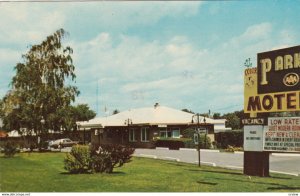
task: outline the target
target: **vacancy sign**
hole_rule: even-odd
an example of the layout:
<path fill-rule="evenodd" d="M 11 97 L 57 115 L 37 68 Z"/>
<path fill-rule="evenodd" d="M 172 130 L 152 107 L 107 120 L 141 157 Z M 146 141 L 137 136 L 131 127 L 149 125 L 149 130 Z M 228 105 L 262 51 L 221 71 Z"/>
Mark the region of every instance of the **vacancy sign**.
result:
<path fill-rule="evenodd" d="M 268 119 L 268 125 L 266 131 L 265 129 L 264 138 L 264 151 L 274 151 L 295 152 L 300 152 L 300 117 L 274 117 Z"/>
<path fill-rule="evenodd" d="M 264 128 L 268 126 L 258 125 L 245 125 L 244 128 L 244 150 L 247 151 L 263 151 L 263 138 Z"/>

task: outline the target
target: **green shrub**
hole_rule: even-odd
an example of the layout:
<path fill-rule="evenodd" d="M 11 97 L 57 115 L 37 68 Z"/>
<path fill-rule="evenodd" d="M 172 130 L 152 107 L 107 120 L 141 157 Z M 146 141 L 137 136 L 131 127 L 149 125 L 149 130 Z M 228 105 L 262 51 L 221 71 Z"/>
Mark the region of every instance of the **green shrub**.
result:
<path fill-rule="evenodd" d="M 193 140 L 194 139 L 186 138 L 185 137 L 184 144 L 184 148 L 196 148 L 196 146 Z"/>
<path fill-rule="evenodd" d="M 243 148 L 241 147 L 236 147 L 228 145 L 226 149 L 225 148 L 225 152 L 232 152 L 239 151 L 243 151 Z"/>
<path fill-rule="evenodd" d="M 130 162 L 130 160 L 135 149 L 119 145 L 109 145 L 95 146 L 91 148 L 87 146 L 81 145 L 73 146 L 71 152 L 67 154 L 64 160 L 65 167 L 63 167 L 71 173 L 81 173 L 94 172 L 98 173 L 99 172 L 112 173 L 114 168 L 123 166 L 126 163 Z"/>
<path fill-rule="evenodd" d="M 206 138 L 204 134 L 201 134 L 200 137 L 200 148 L 203 149 L 210 149 L 212 145 L 211 139 L 207 136 L 206 135 Z"/>
<path fill-rule="evenodd" d="M 179 150 L 179 148 L 184 148 L 185 146 L 184 140 L 179 139 L 181 138 L 176 139 L 178 138 L 165 138 L 161 139 L 157 139 L 155 142 L 155 146 L 158 147 L 166 147 L 173 150 Z"/>
<path fill-rule="evenodd" d="M 189 128 L 182 131 L 183 140 L 183 138 L 187 139 L 191 139 L 185 144 L 185 148 L 194 148 L 198 146 L 196 145 L 195 145 L 193 140 L 195 132 L 195 129 L 193 129 Z M 207 149 L 211 148 L 212 144 L 211 140 L 206 134 L 206 138 L 205 135 L 205 134 L 200 134 L 200 148 L 203 149 Z"/>
<path fill-rule="evenodd" d="M 157 139 L 155 142 L 155 146 L 158 147 L 166 147 L 173 150 L 179 150 L 179 148 L 195 148 L 198 146 L 194 144 L 194 142 L 193 138 L 163 138 L 161 139 Z M 206 136 L 206 142 L 205 139 L 205 135 L 201 134 L 200 137 L 200 148 L 203 149 L 205 148 L 208 149 L 211 147 L 211 142 L 210 138 Z"/>
<path fill-rule="evenodd" d="M 71 152 L 67 154 L 64 160 L 64 168 L 70 172 L 71 173 L 85 173 L 89 171 L 90 169 L 91 159 L 91 155 L 89 146 L 83 145 L 76 145 L 72 147 Z"/>
<path fill-rule="evenodd" d="M 134 149 L 132 148 L 119 145 L 104 145 L 100 146 L 94 146 L 91 152 L 92 157 L 91 160 L 92 160 L 91 167 L 92 171 L 97 172 L 99 172 L 112 173 L 114 168 L 123 166 L 126 162 L 127 163 L 131 161 L 132 154 L 134 153 Z"/>
<path fill-rule="evenodd" d="M 16 143 L 15 145 L 13 142 L 6 142 L 3 147 L 2 152 L 3 154 L 4 152 L 4 156 L 7 157 L 12 157 L 17 153 L 20 151 L 17 149 Z"/>
<path fill-rule="evenodd" d="M 193 138 L 194 137 L 195 129 L 189 128 L 188 129 L 182 130 L 181 133 L 184 139 L 185 138 Z"/>
<path fill-rule="evenodd" d="M 219 148 L 226 149 L 228 145 L 232 146 L 241 147 L 243 146 L 243 132 L 241 131 L 232 131 L 230 132 L 224 132 L 216 133 L 215 135 L 215 139 L 217 143 L 217 147 Z"/>

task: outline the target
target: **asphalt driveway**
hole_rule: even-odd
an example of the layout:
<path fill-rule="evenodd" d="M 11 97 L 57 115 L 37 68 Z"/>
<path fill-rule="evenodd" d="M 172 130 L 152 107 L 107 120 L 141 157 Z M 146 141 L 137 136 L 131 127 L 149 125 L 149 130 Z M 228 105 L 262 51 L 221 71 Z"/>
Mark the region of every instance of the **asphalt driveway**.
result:
<path fill-rule="evenodd" d="M 170 160 L 181 162 L 185 162 L 189 163 L 198 164 L 198 152 L 195 150 L 185 149 L 179 150 L 157 149 L 136 149 L 134 156 L 154 158 Z M 200 154 L 201 164 L 223 167 L 234 169 L 238 169 L 243 170 L 243 156 L 244 156 L 242 152 L 234 153 L 230 153 L 222 152 L 211 150 L 201 150 Z M 299 177 L 300 171 L 300 154 L 288 154 L 286 153 L 282 154 L 276 153 L 270 155 L 270 172 L 285 173 L 285 174 L 298 175 Z"/>

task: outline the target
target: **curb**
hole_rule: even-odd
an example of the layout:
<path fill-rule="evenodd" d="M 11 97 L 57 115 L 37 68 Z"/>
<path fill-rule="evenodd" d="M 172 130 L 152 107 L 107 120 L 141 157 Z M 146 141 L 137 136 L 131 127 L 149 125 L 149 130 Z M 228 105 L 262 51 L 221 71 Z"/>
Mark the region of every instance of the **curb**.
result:
<path fill-rule="evenodd" d="M 242 151 L 234 151 L 234 154 L 244 154 L 244 152 Z"/>
<path fill-rule="evenodd" d="M 299 174 L 293 173 L 283 172 L 271 170 L 269 170 L 270 172 L 275 173 L 288 175 L 297 176 L 298 178 Z"/>
<path fill-rule="evenodd" d="M 233 169 L 239 170 L 243 170 L 243 167 L 237 166 L 228 165 L 224 166 L 224 168 Z"/>
<path fill-rule="evenodd" d="M 211 166 L 216 167 L 216 164 L 212 162 L 206 162 L 200 161 L 201 164 Z M 198 161 L 195 161 L 193 162 L 198 164 Z"/>
<path fill-rule="evenodd" d="M 196 149 L 190 148 L 179 148 L 179 150 L 184 151 L 198 151 Z"/>
<path fill-rule="evenodd" d="M 179 148 L 179 150 L 184 151 L 197 151 L 197 149 L 193 148 Z M 200 149 L 200 151 L 205 152 L 217 152 L 215 153 L 221 152 L 219 150 L 215 150 L 205 149 Z"/>
<path fill-rule="evenodd" d="M 141 157 L 150 158 L 157 159 L 157 156 L 153 155 L 141 154 L 135 154 L 137 155 L 133 155 L 137 157 Z"/>
<path fill-rule="evenodd" d="M 159 150 L 169 150 L 169 148 L 161 147 L 157 147 L 154 149 Z"/>
<path fill-rule="evenodd" d="M 294 157 L 300 157 L 300 154 L 288 153 L 273 153 L 270 155 L 275 156 L 276 156 L 289 157 L 287 156 Z"/>
<path fill-rule="evenodd" d="M 178 162 L 180 162 L 180 159 L 175 158 L 171 157 L 162 157 L 158 159 L 169 160 L 170 160 Z"/>

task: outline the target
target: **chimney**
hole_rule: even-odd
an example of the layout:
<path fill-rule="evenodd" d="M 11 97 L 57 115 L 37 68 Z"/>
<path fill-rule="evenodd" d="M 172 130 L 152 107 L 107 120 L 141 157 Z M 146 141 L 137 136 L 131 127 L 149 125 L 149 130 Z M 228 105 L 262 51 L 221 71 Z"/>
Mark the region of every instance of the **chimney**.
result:
<path fill-rule="evenodd" d="M 155 103 L 154 108 L 157 109 L 155 108 L 159 107 L 159 103 Z"/>

